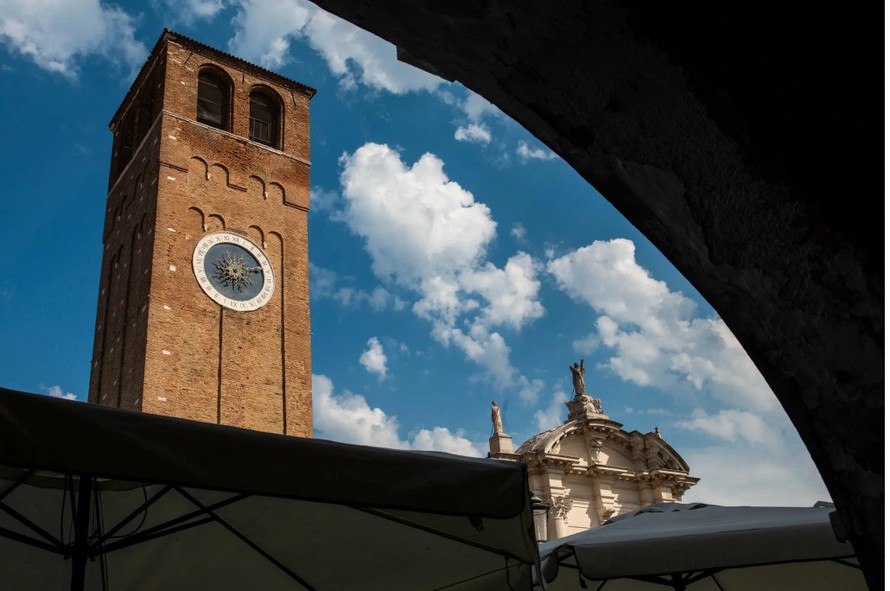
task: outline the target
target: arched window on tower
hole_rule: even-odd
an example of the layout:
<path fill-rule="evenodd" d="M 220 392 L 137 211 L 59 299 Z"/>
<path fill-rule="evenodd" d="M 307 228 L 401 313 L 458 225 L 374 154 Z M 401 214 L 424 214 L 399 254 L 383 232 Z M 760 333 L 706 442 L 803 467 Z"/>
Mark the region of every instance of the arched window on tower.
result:
<path fill-rule="evenodd" d="M 209 70 L 204 70 L 199 74 L 198 81 L 197 116 L 197 121 L 224 130 L 229 130 L 229 86 L 221 76 Z"/>
<path fill-rule="evenodd" d="M 279 148 L 280 105 L 279 101 L 271 96 L 268 92 L 261 90 L 254 90 L 250 95 L 250 140 L 264 144 L 275 148 Z"/>

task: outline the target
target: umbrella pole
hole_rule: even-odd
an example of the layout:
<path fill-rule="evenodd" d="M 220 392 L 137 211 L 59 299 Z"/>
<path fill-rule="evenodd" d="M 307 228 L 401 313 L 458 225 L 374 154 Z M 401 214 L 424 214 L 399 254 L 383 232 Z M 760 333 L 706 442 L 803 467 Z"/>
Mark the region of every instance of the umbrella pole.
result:
<path fill-rule="evenodd" d="M 90 504 L 93 482 L 93 478 L 88 475 L 80 475 L 79 480 L 79 486 L 74 528 L 75 537 L 72 549 L 72 568 L 71 591 L 83 591 L 85 586 L 85 575 L 89 549 L 88 544 L 88 534 L 90 511 Z"/>

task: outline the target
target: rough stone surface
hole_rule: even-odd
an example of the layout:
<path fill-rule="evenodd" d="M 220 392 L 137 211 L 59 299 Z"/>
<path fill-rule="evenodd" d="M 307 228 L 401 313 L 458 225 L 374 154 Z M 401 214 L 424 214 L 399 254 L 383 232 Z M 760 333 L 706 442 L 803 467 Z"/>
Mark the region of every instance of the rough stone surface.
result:
<path fill-rule="evenodd" d="M 112 122 L 115 138 L 107 210 L 90 401 L 171 416 L 307 437 L 312 435 L 311 386 L 311 349 L 308 280 L 309 135 L 309 102 L 313 91 L 175 34 L 165 33 Z M 254 312 L 240 312 L 223 308 L 204 294 L 191 267 L 195 246 L 206 233 L 224 230 L 240 234 L 262 247 L 273 267 L 276 286 L 272 301 Z M 227 75 L 231 82 L 230 132 L 196 123 L 197 76 L 208 65 Z M 260 84 L 281 98 L 283 124 L 281 151 L 248 141 L 249 92 Z M 128 128 L 149 129 L 131 160 L 123 163 L 122 146 Z M 154 96 L 150 128 L 143 99 L 150 91 Z"/>
<path fill-rule="evenodd" d="M 715 308 L 751 356 L 797 428 L 836 503 L 873 589 L 883 588 L 884 541 L 884 381 L 883 374 L 884 308 L 882 10 L 761 10 L 749 3 L 645 4 L 604 1 L 529 2 L 401 0 L 379 3 L 368 0 L 314 0 L 318 5 L 397 45 L 401 58 L 458 81 L 494 103 L 557 152 L 653 242 Z"/>

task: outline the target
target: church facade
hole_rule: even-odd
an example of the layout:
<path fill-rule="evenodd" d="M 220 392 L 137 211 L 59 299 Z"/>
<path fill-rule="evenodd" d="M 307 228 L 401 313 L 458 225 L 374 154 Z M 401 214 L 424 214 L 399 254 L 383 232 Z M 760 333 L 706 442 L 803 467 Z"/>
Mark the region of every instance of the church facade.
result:
<path fill-rule="evenodd" d="M 309 148 L 309 105 L 314 89 L 165 29 L 109 125 L 114 135 L 103 241 L 103 255 L 89 393 L 89 402 L 165 415 L 298 436 L 312 436 L 310 322 L 308 272 Z"/>
<path fill-rule="evenodd" d="M 573 399 L 567 403 L 568 418 L 558 427 L 536 434 L 514 450 L 512 437 L 504 431 L 497 405 L 493 402 L 492 417 L 494 432 L 489 441 L 489 457 L 497 460 L 522 462 L 527 465 L 530 491 L 549 506 L 546 524 L 535 523 L 540 541 L 560 538 L 600 525 L 612 517 L 656 503 L 682 501 L 683 494 L 698 482 L 681 456 L 663 439 L 657 427 L 654 432 L 626 431 L 621 423 L 611 420 L 604 412 L 600 400 L 591 397 L 584 387 L 582 362 L 571 367 L 575 392 Z"/>

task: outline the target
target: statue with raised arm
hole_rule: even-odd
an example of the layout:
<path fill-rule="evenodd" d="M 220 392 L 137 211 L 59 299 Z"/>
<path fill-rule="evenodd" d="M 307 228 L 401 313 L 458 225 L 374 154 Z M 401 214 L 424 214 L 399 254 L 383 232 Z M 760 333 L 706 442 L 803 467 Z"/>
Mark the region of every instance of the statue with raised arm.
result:
<path fill-rule="evenodd" d="M 492 401 L 491 408 L 491 419 L 492 421 L 494 434 L 498 434 L 503 432 L 503 428 L 500 408 L 496 401 Z"/>
<path fill-rule="evenodd" d="M 570 371 L 572 375 L 572 380 L 575 396 L 580 396 L 586 393 L 584 378 L 585 369 L 584 368 L 584 360 L 580 359 L 580 366 L 577 362 L 569 366 Z"/>

